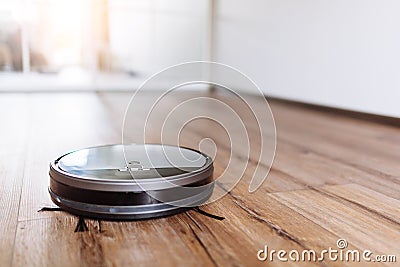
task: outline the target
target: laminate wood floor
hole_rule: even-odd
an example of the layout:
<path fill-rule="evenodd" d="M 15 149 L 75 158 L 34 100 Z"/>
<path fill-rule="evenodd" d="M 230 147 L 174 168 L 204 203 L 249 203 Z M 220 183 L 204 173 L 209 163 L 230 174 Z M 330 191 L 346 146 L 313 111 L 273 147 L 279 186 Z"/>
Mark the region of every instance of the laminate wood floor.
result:
<path fill-rule="evenodd" d="M 79 218 L 64 211 L 38 211 L 41 207 L 53 207 L 47 190 L 49 182 L 48 163 L 65 152 L 89 146 L 121 142 L 121 127 L 125 109 L 131 97 L 130 93 L 71 93 L 39 94 L 0 94 L 0 266 L 299 266 L 400 266 L 400 128 L 316 110 L 278 101 L 270 101 L 277 128 L 277 147 L 275 159 L 268 178 L 257 192 L 248 193 L 251 172 L 246 172 L 244 177 L 232 191 L 220 200 L 202 207 L 204 211 L 225 217 L 221 222 L 192 210 L 169 217 L 140 221 L 111 222 L 86 219 L 88 232 L 73 232 Z M 350 262 L 328 259 L 315 262 L 281 261 L 275 256 L 273 261 L 259 261 L 256 254 L 267 245 L 269 250 L 299 251 L 314 250 L 318 253 L 330 247 L 336 250 L 339 238 L 347 241 L 347 249 L 372 251 L 372 259 L 378 255 L 395 255 L 397 262 Z M 222 130 L 210 130 L 207 122 L 199 122 L 182 131 L 181 144 L 196 148 L 200 139 L 211 136 L 219 149 L 215 161 L 215 173 L 220 175 L 226 165 L 230 154 L 226 136 Z M 176 106 L 188 95 L 210 96 L 205 92 L 192 92 L 179 98 L 175 97 L 167 101 Z M 235 100 L 221 94 L 211 96 L 222 100 L 226 99 L 235 106 Z M 236 160 L 242 160 L 245 156 L 235 150 Z M 149 141 L 158 142 L 159 135 L 149 136 Z M 257 163 L 250 154 L 250 170 Z M 258 138 L 251 138 L 257 147 Z M 144 115 L 139 113 L 138 120 Z"/>

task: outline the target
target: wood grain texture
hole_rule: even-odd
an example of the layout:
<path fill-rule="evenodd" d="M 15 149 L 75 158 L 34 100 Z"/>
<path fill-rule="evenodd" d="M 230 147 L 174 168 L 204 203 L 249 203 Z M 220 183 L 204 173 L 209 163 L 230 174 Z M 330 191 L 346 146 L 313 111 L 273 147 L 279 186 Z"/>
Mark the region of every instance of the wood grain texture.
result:
<path fill-rule="evenodd" d="M 336 241 L 341 238 L 347 240 L 349 249 L 370 250 L 376 254 L 393 254 L 397 256 L 397 263 L 368 263 L 368 266 L 396 266 L 400 260 L 400 128 L 316 110 L 277 101 L 270 102 L 277 126 L 277 149 L 275 159 L 267 180 L 256 192 L 249 194 L 248 187 L 252 173 L 257 164 L 257 153 L 250 154 L 249 166 L 242 180 L 223 198 L 201 209 L 226 218 L 220 221 L 204 216 L 193 210 L 169 217 L 149 220 L 120 222 L 85 220 L 89 231 L 74 233 L 79 218 L 63 211 L 36 212 L 43 206 L 54 206 L 48 196 L 48 163 L 62 153 L 83 147 L 103 144 L 120 143 L 123 115 L 132 94 L 126 93 L 62 93 L 56 94 L 1 94 L 0 99 L 0 122 L 2 126 L 0 148 L 0 266 L 268 266 L 366 266 L 363 262 L 343 262 L 326 260 L 322 262 L 262 262 L 257 259 L 257 252 L 267 244 L 270 249 L 299 250 L 311 249 L 319 252 L 329 247 L 336 248 Z M 199 140 L 209 137 L 213 139 L 218 148 L 215 160 L 215 175 L 221 175 L 230 160 L 238 165 L 246 158 L 246 143 L 239 144 L 240 149 L 231 155 L 228 137 L 222 128 L 208 121 L 199 120 L 184 127 L 179 140 L 181 145 L 198 148 Z M 260 141 L 257 126 L 249 113 L 238 100 L 224 94 L 201 92 L 189 92 L 167 97 L 160 107 L 160 112 L 149 124 L 147 141 L 160 142 L 159 126 L 171 108 L 194 96 L 206 96 L 221 100 L 242 111 L 241 117 L 249 131 L 253 151 L 257 151 Z M 227 175 L 228 179 L 219 183 L 216 190 L 224 191 L 241 171 L 239 167 Z M 146 109 L 138 106 L 137 120 L 143 120 Z M 131 138 L 139 137 L 141 129 L 131 129 Z M 255 109 L 262 109 L 262 99 L 255 99 Z M 143 104 L 152 99 L 150 92 L 142 97 Z M 176 133 L 170 129 L 163 134 L 173 139 Z M 169 129 L 178 127 L 181 122 L 179 116 Z M 270 129 L 262 129 L 263 134 L 271 134 Z M 217 109 L 209 109 L 210 113 L 223 112 Z M 269 166 L 261 166 L 266 173 Z"/>

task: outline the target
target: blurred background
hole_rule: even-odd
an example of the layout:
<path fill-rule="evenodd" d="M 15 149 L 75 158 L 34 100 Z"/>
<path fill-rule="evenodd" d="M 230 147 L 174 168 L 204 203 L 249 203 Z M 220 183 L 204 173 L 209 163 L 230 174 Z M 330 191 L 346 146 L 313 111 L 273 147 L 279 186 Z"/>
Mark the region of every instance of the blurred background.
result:
<path fill-rule="evenodd" d="M 149 76 L 171 65 L 194 60 L 212 60 L 236 67 L 252 78 L 268 96 L 389 116 L 400 117 L 400 74 L 400 17 L 398 13 L 400 2 L 396 0 L 228 0 L 2 0 L 0 4 L 0 91 L 9 92 L 104 90 L 109 91 L 134 90 Z"/>
<path fill-rule="evenodd" d="M 47 0 L 2 0 L 0 4 L 0 53 L 1 89 L 9 91 L 22 90 L 110 90 L 135 89 L 146 78 L 172 64 L 193 60 L 206 59 L 208 41 L 206 24 L 209 1 L 199 0 L 184 1 L 180 0 L 64 0 L 57 1 Z"/>

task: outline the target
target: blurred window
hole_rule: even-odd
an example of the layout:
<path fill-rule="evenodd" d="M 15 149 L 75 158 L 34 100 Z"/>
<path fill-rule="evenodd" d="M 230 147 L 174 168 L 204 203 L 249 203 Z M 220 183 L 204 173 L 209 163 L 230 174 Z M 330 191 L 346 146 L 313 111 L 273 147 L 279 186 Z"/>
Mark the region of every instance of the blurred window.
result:
<path fill-rule="evenodd" d="M 78 0 L 1 0 L 0 7 L 0 75 L 0 90 L 7 83 L 6 91 L 16 80 L 15 87 L 23 88 L 36 82 L 39 88 L 44 78 L 50 86 L 58 81 L 61 89 L 72 85 L 93 87 L 93 85 L 106 87 L 111 80 L 116 87 L 133 87 L 125 82 L 133 79 L 140 80 L 170 65 L 193 60 L 205 60 L 207 53 L 207 23 L 208 1 L 199 0 Z M 34 82 L 26 82 L 27 76 L 14 75 L 22 72 L 29 73 Z M 46 74 L 47 78 L 37 74 Z"/>

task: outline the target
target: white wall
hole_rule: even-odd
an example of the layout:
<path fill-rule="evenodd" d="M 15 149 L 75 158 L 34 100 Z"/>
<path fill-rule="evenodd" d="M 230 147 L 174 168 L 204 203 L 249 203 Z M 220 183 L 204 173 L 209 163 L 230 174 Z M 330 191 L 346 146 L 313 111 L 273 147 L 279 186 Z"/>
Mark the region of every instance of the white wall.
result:
<path fill-rule="evenodd" d="M 110 44 L 112 54 L 118 65 L 124 69 L 128 69 L 137 72 L 146 78 L 154 73 L 172 65 L 188 61 L 199 60 L 205 60 L 209 52 L 207 22 L 209 0 L 135 0 L 109 0 L 110 4 Z"/>
<path fill-rule="evenodd" d="M 214 60 L 237 67 L 253 78 L 266 94 L 283 98 L 391 116 L 400 117 L 400 1 L 395 0 L 216 0 L 215 9 L 216 16 L 215 23 Z"/>

